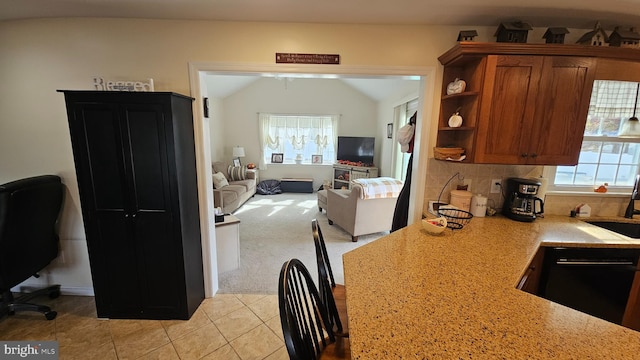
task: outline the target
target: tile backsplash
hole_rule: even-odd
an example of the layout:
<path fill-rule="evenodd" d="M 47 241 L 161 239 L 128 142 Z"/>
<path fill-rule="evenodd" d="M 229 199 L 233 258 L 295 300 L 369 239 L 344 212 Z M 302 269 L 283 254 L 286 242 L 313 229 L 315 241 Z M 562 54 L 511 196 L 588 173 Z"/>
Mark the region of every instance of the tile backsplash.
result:
<path fill-rule="evenodd" d="M 449 202 L 450 191 L 456 189 L 458 185 L 463 185 L 465 180 L 470 181 L 469 191 L 475 194 L 482 194 L 488 198 L 488 206 L 494 208 L 501 208 L 504 201 L 502 194 L 491 194 L 490 191 L 492 179 L 500 179 L 504 180 L 510 177 L 539 177 L 542 173 L 543 167 L 530 165 L 501 165 L 467 164 L 442 161 L 431 158 L 428 161 L 426 185 L 425 190 L 425 200 L 423 208 L 423 213 L 427 213 L 429 201 L 437 201 L 442 190 L 440 202 Z M 457 173 L 459 171 L 460 176 L 455 178 L 443 189 L 448 180 Z"/>
<path fill-rule="evenodd" d="M 630 195 L 610 196 L 586 195 L 582 196 L 578 195 L 572 196 L 565 195 L 547 194 L 545 201 L 545 214 L 564 215 L 568 216 L 575 207 L 580 204 L 588 204 L 591 208 L 591 216 L 624 216 L 624 214 L 630 199 Z"/>
<path fill-rule="evenodd" d="M 491 194 L 490 191 L 492 179 L 505 179 L 511 177 L 536 178 L 542 176 L 543 166 L 525 165 L 501 165 L 467 164 L 442 161 L 431 158 L 428 161 L 423 213 L 427 214 L 429 201 L 437 201 L 442 190 L 440 202 L 449 202 L 450 190 L 455 190 L 458 185 L 463 185 L 466 180 L 471 182 L 469 190 L 475 194 L 482 194 L 488 198 L 488 206 L 500 210 L 504 201 L 502 194 Z M 623 216 L 631 195 L 622 194 L 618 196 L 610 194 L 603 196 L 595 194 L 580 195 L 554 194 L 546 194 L 545 200 L 545 214 L 560 215 L 567 215 L 579 204 L 588 203 L 592 210 L 592 216 Z M 461 175 L 455 178 L 443 189 L 448 180 L 457 173 Z"/>

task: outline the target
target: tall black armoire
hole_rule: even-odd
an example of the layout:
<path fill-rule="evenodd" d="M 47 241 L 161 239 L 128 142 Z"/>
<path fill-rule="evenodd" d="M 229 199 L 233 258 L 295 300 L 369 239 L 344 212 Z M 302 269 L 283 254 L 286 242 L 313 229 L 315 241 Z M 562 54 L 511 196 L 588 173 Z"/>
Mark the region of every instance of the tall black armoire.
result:
<path fill-rule="evenodd" d="M 98 317 L 141 319 L 188 319 L 204 299 L 204 288 L 192 108 L 192 99 L 186 96 L 165 92 L 126 92 L 64 91 L 84 223 L 87 240 Z"/>

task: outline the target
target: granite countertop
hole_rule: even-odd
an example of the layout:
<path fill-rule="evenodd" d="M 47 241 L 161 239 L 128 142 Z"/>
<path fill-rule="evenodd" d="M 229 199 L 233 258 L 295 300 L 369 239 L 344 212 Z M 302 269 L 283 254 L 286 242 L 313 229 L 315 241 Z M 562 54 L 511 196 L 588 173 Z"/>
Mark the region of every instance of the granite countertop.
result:
<path fill-rule="evenodd" d="M 343 255 L 352 355 L 353 359 L 472 359 L 623 359 L 640 358 L 640 333 L 605 321 L 516 289 L 516 285 L 539 246 L 622 247 L 640 248 L 640 241 L 587 224 L 582 220 L 596 220 L 563 216 L 548 216 L 531 223 L 517 222 L 500 216 L 483 218 L 475 218 L 461 230 L 447 230 L 441 235 L 428 235 L 418 222 Z M 615 220 L 606 217 L 597 220 Z"/>

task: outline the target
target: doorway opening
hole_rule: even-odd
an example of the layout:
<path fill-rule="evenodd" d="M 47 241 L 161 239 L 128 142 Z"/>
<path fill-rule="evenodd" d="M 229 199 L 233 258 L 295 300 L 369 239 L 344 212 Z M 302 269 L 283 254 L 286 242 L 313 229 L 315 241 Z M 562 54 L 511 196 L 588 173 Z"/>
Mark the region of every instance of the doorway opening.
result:
<path fill-rule="evenodd" d="M 203 256 L 205 264 L 205 289 L 208 297 L 214 295 L 218 289 L 215 229 L 213 218 L 213 188 L 211 176 L 211 165 L 212 160 L 211 151 L 212 142 L 209 119 L 204 117 L 204 94 L 208 95 L 206 76 L 216 76 L 220 79 L 230 80 L 235 77 L 259 79 L 263 78 L 282 79 L 283 86 L 290 86 L 295 79 L 340 79 L 345 81 L 376 80 L 386 81 L 412 79 L 418 82 L 419 119 L 431 118 L 430 107 L 425 105 L 425 99 L 433 99 L 435 69 L 431 67 L 354 67 L 342 66 L 335 68 L 330 65 L 311 66 L 289 65 L 283 66 L 273 64 L 253 65 L 208 63 L 189 63 L 191 93 L 194 98 L 194 121 L 200 201 L 200 213 L 202 233 Z M 415 148 L 422 150 L 415 154 L 414 168 L 411 185 L 412 201 L 410 205 L 409 223 L 419 221 L 422 213 L 422 201 L 424 194 L 424 180 L 426 176 L 426 169 L 418 158 L 420 153 L 427 154 L 428 144 L 428 126 L 421 126 L 425 121 L 418 121 L 415 139 Z M 380 157 L 388 157 L 391 162 L 391 148 L 382 150 Z M 386 139 L 386 122 L 379 132 Z M 410 99 L 400 99 L 395 106 Z M 235 146 L 238 144 L 225 144 L 225 146 Z M 389 171 L 387 176 L 393 176 Z M 209 102 L 210 110 L 213 105 Z"/>

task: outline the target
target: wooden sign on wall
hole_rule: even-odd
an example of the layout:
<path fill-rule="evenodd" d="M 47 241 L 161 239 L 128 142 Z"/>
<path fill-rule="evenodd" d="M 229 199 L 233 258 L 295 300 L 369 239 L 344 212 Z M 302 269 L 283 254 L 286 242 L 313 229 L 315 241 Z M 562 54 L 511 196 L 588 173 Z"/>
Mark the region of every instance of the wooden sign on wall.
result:
<path fill-rule="evenodd" d="M 312 54 L 290 53 L 276 53 L 276 63 L 284 63 L 307 64 L 340 64 L 340 54 Z"/>

